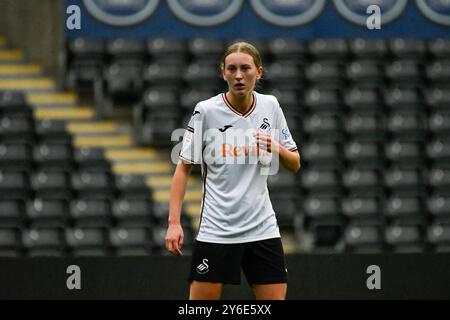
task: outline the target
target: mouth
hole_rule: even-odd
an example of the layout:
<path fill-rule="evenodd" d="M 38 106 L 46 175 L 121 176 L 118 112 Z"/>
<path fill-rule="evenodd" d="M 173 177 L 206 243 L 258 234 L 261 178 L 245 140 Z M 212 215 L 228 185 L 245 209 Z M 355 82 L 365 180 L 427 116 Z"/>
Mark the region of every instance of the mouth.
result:
<path fill-rule="evenodd" d="M 245 88 L 245 85 L 241 83 L 237 83 L 239 84 L 235 84 L 234 87 L 235 89 L 240 90 Z"/>

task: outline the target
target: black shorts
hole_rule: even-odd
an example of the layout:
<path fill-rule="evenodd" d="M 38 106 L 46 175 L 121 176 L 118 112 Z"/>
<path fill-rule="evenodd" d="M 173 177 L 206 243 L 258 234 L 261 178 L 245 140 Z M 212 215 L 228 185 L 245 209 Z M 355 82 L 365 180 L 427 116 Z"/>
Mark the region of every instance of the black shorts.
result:
<path fill-rule="evenodd" d="M 225 244 L 211 243 L 196 241 L 194 245 L 189 282 L 195 281 L 210 282 L 217 282 L 225 284 L 240 284 L 241 267 L 249 284 L 264 284 L 287 283 L 287 271 L 281 239 L 279 238 L 258 241 L 245 243 L 231 244 Z"/>

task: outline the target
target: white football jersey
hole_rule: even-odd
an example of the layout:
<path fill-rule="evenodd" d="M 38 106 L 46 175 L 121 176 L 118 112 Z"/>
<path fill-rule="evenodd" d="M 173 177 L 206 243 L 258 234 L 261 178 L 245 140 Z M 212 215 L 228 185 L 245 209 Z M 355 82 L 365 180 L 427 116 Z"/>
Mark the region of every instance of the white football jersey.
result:
<path fill-rule="evenodd" d="M 184 163 L 202 164 L 203 190 L 200 224 L 197 240 L 215 243 L 240 243 L 280 237 L 277 221 L 269 196 L 267 185 L 267 158 L 270 162 L 270 154 L 257 148 L 253 134 L 256 131 L 262 131 L 270 134 L 282 145 L 290 151 L 296 151 L 297 147 L 290 133 L 283 113 L 275 96 L 261 94 L 254 92 L 252 107 L 243 115 L 231 105 L 223 93 L 197 104 L 184 135 L 180 157 Z M 277 169 L 278 159 L 272 159 L 270 169 Z"/>

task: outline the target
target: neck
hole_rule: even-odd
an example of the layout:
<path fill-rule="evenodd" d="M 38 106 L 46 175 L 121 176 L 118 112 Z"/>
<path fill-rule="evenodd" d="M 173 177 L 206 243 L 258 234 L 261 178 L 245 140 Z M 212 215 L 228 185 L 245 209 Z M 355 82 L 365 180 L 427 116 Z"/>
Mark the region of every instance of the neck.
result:
<path fill-rule="evenodd" d="M 253 94 L 251 91 L 248 95 L 242 96 L 237 96 L 233 95 L 229 90 L 226 94 L 226 96 L 231 105 L 239 111 L 244 114 L 250 109 L 253 103 Z"/>

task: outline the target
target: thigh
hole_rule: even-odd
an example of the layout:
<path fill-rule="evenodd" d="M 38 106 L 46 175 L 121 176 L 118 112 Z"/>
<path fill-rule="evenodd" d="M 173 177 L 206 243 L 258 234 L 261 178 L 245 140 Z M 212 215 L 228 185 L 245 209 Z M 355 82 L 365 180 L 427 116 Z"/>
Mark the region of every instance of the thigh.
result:
<path fill-rule="evenodd" d="M 240 269 L 244 248 L 242 244 L 221 244 L 202 242 L 196 241 L 194 245 L 189 281 L 192 283 L 193 281 L 204 282 L 228 284 L 240 284 Z"/>
<path fill-rule="evenodd" d="M 243 258 L 243 263 L 242 267 L 247 280 L 250 285 L 283 284 L 287 283 L 287 271 L 282 244 L 280 238 L 274 238 L 265 240 L 248 243 L 246 245 Z"/>

